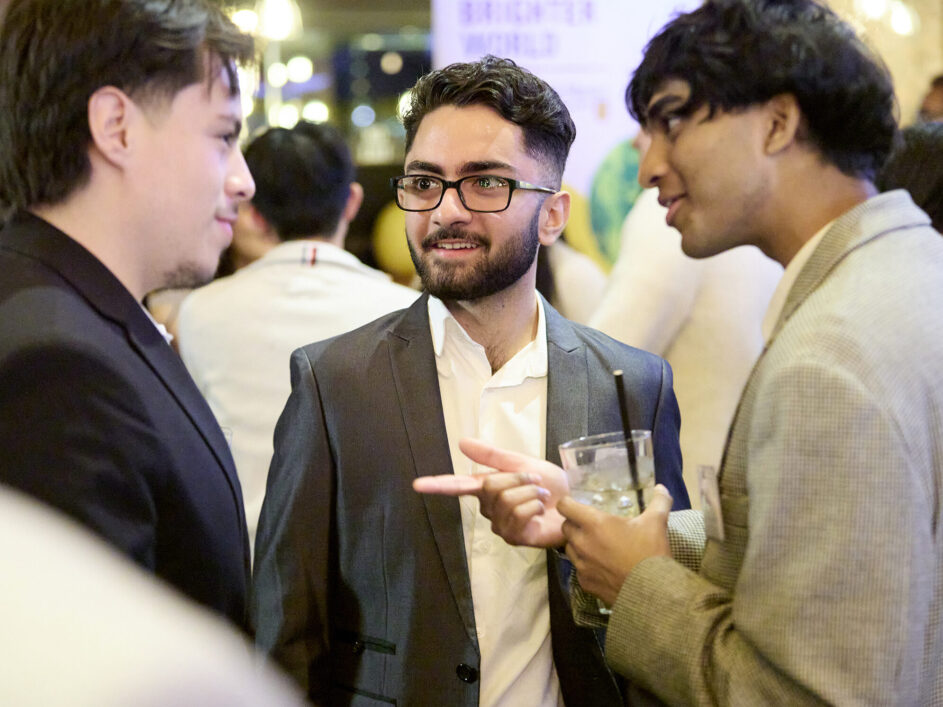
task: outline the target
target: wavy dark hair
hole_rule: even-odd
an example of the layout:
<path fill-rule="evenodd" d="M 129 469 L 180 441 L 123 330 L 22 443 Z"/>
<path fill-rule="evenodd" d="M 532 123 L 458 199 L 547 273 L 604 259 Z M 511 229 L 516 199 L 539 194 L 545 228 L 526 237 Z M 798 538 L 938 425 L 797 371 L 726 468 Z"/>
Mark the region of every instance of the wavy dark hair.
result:
<path fill-rule="evenodd" d="M 290 129 L 271 128 L 252 140 L 245 150 L 245 159 L 257 187 L 251 203 L 275 229 L 282 240 L 331 235 L 335 230 L 347 201 L 355 174 L 354 164 L 343 136 L 333 126 L 302 121 Z"/>
<path fill-rule="evenodd" d="M 666 79 L 681 79 L 690 86 L 691 94 L 681 114 L 689 114 L 706 104 L 712 116 L 716 110 L 735 111 L 765 102 L 778 94 L 794 94 L 804 116 L 800 136 L 812 144 L 825 160 L 850 176 L 872 179 L 890 152 L 897 123 L 897 110 L 892 81 L 884 64 L 835 13 L 813 0 L 709 0 L 696 10 L 676 17 L 651 40 L 625 94 L 630 114 L 644 125 L 649 101 Z"/>
<path fill-rule="evenodd" d="M 87 151 L 91 140 L 87 114 L 88 99 L 102 86 L 116 86 L 140 103 L 154 105 L 173 96 L 182 88 L 209 78 L 206 65 L 221 65 L 228 75 L 233 96 L 238 92 L 234 63 L 252 61 L 254 52 L 252 37 L 242 34 L 213 0 L 12 0 L 0 25 L 0 206 L 19 208 L 59 203 L 88 180 L 91 169 Z"/>
<path fill-rule="evenodd" d="M 564 170 L 568 153 L 576 134 L 576 129 L 568 110 L 555 90 L 543 80 L 509 60 L 489 55 L 476 62 L 456 63 L 429 73 L 420 78 L 412 89 L 410 105 L 402 118 L 406 133 L 406 152 L 410 149 L 421 121 L 429 113 L 442 106 L 449 105 L 460 106 L 483 105 L 492 109 L 505 119 L 519 126 L 523 132 L 525 151 L 551 168 L 557 186 Z"/>

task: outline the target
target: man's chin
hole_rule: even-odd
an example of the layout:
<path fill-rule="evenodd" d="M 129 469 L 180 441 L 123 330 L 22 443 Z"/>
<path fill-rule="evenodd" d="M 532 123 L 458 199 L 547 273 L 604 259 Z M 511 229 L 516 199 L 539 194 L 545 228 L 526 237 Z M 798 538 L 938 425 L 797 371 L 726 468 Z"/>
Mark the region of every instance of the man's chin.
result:
<path fill-rule="evenodd" d="M 195 264 L 187 264 L 179 267 L 175 270 L 167 273 L 163 279 L 163 284 L 159 289 L 194 289 L 202 286 L 210 282 L 214 277 L 216 268 L 215 265 L 210 268 L 199 266 Z"/>

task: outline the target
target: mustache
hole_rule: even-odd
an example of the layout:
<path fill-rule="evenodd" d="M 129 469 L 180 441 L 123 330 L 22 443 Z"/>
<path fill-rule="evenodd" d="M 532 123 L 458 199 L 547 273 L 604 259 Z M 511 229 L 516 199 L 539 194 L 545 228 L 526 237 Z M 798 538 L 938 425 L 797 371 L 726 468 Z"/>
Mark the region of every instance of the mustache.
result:
<path fill-rule="evenodd" d="M 481 234 L 453 227 L 445 227 L 436 230 L 425 237 L 422 241 L 421 246 L 425 248 L 435 247 L 440 241 L 457 240 L 463 240 L 484 247 L 488 247 L 488 240 Z"/>

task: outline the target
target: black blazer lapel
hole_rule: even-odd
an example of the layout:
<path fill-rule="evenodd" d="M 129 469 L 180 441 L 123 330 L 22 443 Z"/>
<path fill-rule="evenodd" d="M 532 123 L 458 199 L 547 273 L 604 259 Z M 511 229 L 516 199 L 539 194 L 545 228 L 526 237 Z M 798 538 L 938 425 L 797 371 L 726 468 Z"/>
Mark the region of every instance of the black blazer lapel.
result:
<path fill-rule="evenodd" d="M 453 471 L 439 388 L 427 310 L 428 295 L 423 294 L 404 314 L 388 335 L 391 369 L 405 424 L 416 476 L 444 474 Z M 477 645 L 473 605 L 465 551 L 461 514 L 458 499 L 424 494 L 423 498 L 429 522 L 459 611 L 471 641 Z"/>

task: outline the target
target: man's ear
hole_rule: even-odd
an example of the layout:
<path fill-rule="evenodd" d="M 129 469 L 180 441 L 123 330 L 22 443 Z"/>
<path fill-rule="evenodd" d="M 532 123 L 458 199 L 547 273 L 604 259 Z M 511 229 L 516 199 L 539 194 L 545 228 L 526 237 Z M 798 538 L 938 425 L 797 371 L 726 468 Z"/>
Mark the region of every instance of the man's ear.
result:
<path fill-rule="evenodd" d="M 765 142 L 765 152 L 770 155 L 781 152 L 795 143 L 799 138 L 800 127 L 802 123 L 802 113 L 796 97 L 792 94 L 785 93 L 775 96 L 766 103 L 767 125 L 767 132 Z"/>
<path fill-rule="evenodd" d="M 94 92 L 88 100 L 88 119 L 93 148 L 106 160 L 116 166 L 123 166 L 127 160 L 130 142 L 129 135 L 129 127 L 140 110 L 124 92 L 114 86 L 104 86 Z"/>
<path fill-rule="evenodd" d="M 570 196 L 569 192 L 561 190 L 550 196 L 542 203 L 539 225 L 539 238 L 541 245 L 550 246 L 558 239 L 568 221 L 570 209 Z"/>
<path fill-rule="evenodd" d="M 356 216 L 362 204 L 364 195 L 363 187 L 357 182 L 351 182 L 350 187 L 349 194 L 341 216 L 342 220 L 350 223 Z"/>

